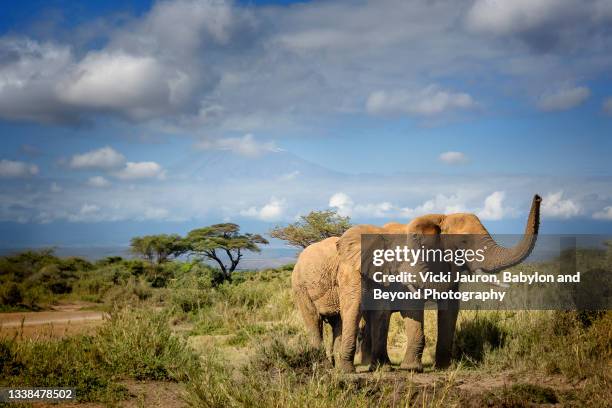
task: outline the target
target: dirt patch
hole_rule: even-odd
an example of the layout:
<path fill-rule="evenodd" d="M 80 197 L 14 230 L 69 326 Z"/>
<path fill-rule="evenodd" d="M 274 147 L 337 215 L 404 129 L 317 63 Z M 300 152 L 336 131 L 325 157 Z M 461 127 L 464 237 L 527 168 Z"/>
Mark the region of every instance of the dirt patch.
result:
<path fill-rule="evenodd" d="M 0 336 L 5 337 L 11 337 L 15 336 L 27 338 L 34 338 L 38 337 L 47 338 L 55 338 L 68 336 L 78 334 L 85 334 L 92 333 L 103 321 L 106 314 L 100 311 L 82 310 L 85 307 L 89 307 L 89 304 L 80 303 L 78 304 L 67 304 L 54 306 L 55 310 L 50 311 L 32 312 L 22 312 L 0 313 Z"/>
<path fill-rule="evenodd" d="M 171 382 L 155 381 L 127 381 L 122 383 L 128 390 L 130 394 L 130 398 L 113 404 L 115 406 L 129 408 L 139 407 L 154 408 L 182 408 L 188 406 L 183 399 L 184 389 L 181 384 Z M 91 408 L 106 407 L 106 404 L 96 403 L 61 403 L 61 408 Z M 36 403 L 32 405 L 38 408 L 57 407 L 59 404 L 41 403 Z"/>

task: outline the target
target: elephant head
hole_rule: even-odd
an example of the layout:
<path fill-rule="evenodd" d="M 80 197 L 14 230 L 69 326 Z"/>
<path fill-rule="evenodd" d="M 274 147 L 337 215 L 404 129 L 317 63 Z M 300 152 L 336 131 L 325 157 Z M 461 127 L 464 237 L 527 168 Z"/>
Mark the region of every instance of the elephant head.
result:
<path fill-rule="evenodd" d="M 473 272 L 495 273 L 521 263 L 531 252 L 536 242 L 539 226 L 541 197 L 536 194 L 533 199 L 524 234 L 520 242 L 513 247 L 507 248 L 498 244 L 482 224 L 476 215 L 460 213 L 447 215 L 432 214 L 416 218 L 405 227 L 405 231 L 409 233 L 429 235 L 437 235 L 442 241 L 440 245 L 445 248 L 456 249 L 484 249 L 484 260 L 467 262 L 463 268 Z M 389 224 L 393 230 L 397 229 L 396 224 Z"/>

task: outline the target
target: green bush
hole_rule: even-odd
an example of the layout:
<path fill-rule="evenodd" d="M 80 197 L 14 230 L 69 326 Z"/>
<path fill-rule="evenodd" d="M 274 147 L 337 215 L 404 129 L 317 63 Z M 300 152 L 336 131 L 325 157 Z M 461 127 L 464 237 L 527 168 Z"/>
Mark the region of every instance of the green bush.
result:
<path fill-rule="evenodd" d="M 77 336 L 61 339 L 50 339 L 20 340 L 0 338 L 0 386 L 28 386 L 47 387 L 68 386 L 76 388 L 76 394 L 79 401 L 114 401 L 124 399 L 127 395 L 127 390 L 119 384 L 122 379 L 184 381 L 200 369 L 199 361 L 183 340 L 173 335 L 169 327 L 166 314 L 152 312 L 148 310 L 134 310 L 124 309 L 113 313 L 94 336 Z"/>
<path fill-rule="evenodd" d="M 167 314 L 161 313 L 153 313 L 147 310 L 132 310 L 125 309 L 112 313 L 110 319 L 100 330 L 94 339 L 94 343 L 104 363 L 113 374 L 123 375 L 140 380 L 150 379 L 155 380 L 181 380 L 186 378 L 189 370 L 195 368 L 198 360 L 196 356 L 188 350 L 185 342 L 173 335 L 169 327 Z"/>
<path fill-rule="evenodd" d="M 3 305 L 11 306 L 15 306 L 23 302 L 23 296 L 21 290 L 17 284 L 13 282 L 8 284 L 4 287 L 0 293 L 0 299 Z"/>

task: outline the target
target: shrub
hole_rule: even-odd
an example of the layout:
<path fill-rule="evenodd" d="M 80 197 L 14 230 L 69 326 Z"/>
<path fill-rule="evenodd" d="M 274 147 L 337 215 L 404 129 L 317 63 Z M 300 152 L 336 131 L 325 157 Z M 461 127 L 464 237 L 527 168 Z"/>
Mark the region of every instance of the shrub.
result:
<path fill-rule="evenodd" d="M 198 359 L 187 347 L 184 341 L 173 335 L 168 324 L 168 316 L 163 313 L 155 313 L 145 310 L 136 310 L 132 311 L 125 309 L 113 312 L 110 318 L 100 330 L 94 340 L 94 344 L 100 352 L 101 358 L 111 372 L 120 375 L 124 375 L 141 380 L 147 379 L 158 380 L 184 380 L 188 374 L 188 370 L 195 368 Z"/>
<path fill-rule="evenodd" d="M 92 401 L 120 399 L 125 396 L 126 389 L 115 383 L 111 377 L 100 364 L 99 354 L 93 344 L 91 337 L 83 336 L 78 336 L 60 340 L 40 341 L 27 340 L 18 342 L 14 340 L 0 339 L 0 358 L 2 362 L 2 378 L 0 382 L 3 386 L 25 386 L 48 387 L 68 386 L 75 387 L 77 398 L 81 401 Z"/>
<path fill-rule="evenodd" d="M 23 298 L 21 290 L 17 284 L 13 282 L 8 284 L 2 291 L 0 294 L 0 299 L 3 305 L 14 306 L 20 304 L 23 300 Z"/>
<path fill-rule="evenodd" d="M 457 328 L 453 349 L 453 358 L 460 360 L 466 360 L 472 364 L 480 363 L 484 358 L 486 352 L 503 347 L 506 334 L 504 329 L 500 323 L 500 315 L 497 313 L 479 313 L 472 319 L 467 319 L 460 322 Z"/>

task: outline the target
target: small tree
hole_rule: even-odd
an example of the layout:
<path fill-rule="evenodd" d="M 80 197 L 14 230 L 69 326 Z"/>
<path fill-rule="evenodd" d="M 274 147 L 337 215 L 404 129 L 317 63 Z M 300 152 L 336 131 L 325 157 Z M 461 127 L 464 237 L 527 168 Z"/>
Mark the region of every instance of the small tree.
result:
<path fill-rule="evenodd" d="M 243 251 L 261 252 L 258 244 L 268 244 L 268 241 L 259 234 L 240 233 L 240 228 L 237 224 L 231 223 L 223 223 L 192 230 L 187 236 L 186 241 L 190 251 L 197 256 L 215 261 L 220 267 L 222 274 L 221 280 L 231 280 L 231 275 L 238 265 L 243 256 Z M 226 262 L 222 258 L 223 256 L 227 257 Z"/>
<path fill-rule="evenodd" d="M 270 231 L 270 236 L 287 241 L 290 245 L 298 247 L 305 248 L 311 244 L 333 236 L 341 236 L 345 231 L 351 227 L 350 218 L 339 216 L 335 210 L 326 210 L 324 211 L 313 211 L 305 216 L 301 216 L 299 221 L 284 227 L 277 226 Z"/>
<path fill-rule="evenodd" d="M 130 244 L 132 252 L 151 263 L 161 264 L 173 257 L 175 258 L 187 252 L 188 247 L 185 241 L 177 234 L 161 234 L 159 235 L 151 235 L 133 238 Z"/>

